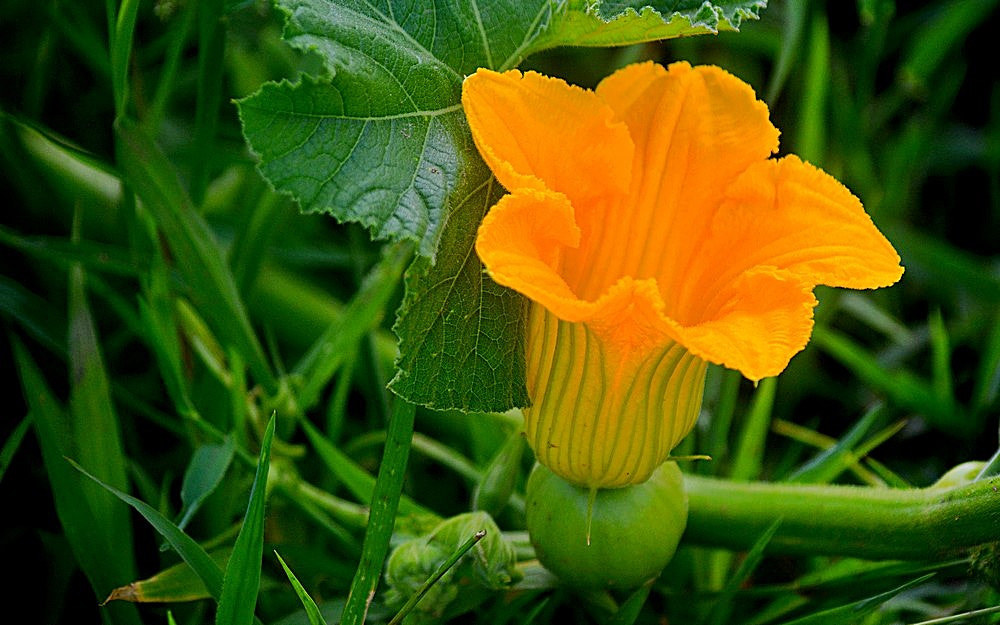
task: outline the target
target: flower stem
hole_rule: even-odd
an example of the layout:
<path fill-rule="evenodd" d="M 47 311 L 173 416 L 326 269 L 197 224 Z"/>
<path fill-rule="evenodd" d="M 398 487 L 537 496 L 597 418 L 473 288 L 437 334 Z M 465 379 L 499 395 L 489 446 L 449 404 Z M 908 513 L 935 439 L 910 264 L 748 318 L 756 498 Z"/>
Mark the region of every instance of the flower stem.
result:
<path fill-rule="evenodd" d="M 771 553 L 840 555 L 874 559 L 922 559 L 953 556 L 978 545 L 1000 540 L 1000 476 L 952 488 L 898 489 L 824 485 L 799 485 L 768 483 L 740 483 L 686 474 L 685 483 L 689 499 L 689 519 L 684 542 L 741 550 L 749 549 L 774 521 L 781 519 L 781 525 L 768 546 Z"/>

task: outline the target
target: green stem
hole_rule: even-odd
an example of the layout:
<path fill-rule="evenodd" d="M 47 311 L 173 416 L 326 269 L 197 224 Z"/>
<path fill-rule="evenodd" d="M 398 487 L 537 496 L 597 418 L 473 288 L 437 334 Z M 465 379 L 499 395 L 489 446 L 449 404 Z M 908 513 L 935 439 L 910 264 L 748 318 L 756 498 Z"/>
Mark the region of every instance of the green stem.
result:
<path fill-rule="evenodd" d="M 848 486 L 741 483 L 687 474 L 685 481 L 689 499 L 689 519 L 684 542 L 746 551 L 777 519 L 782 523 L 767 549 L 772 553 L 841 555 L 872 559 L 924 559 L 953 556 L 978 545 L 998 541 L 1000 535 L 1000 477 L 951 488 L 897 489 Z"/>

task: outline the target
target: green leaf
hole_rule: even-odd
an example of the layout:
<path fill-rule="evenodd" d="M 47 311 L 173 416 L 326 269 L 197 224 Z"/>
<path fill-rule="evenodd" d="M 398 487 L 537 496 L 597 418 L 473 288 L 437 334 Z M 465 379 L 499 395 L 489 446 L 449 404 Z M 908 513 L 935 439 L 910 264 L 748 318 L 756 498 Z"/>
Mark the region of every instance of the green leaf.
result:
<path fill-rule="evenodd" d="M 14 456 L 17 452 L 27 432 L 30 428 L 32 423 L 32 419 L 29 415 L 23 418 L 9 435 L 0 449 L 0 482 L 2 482 L 3 477 Z"/>
<path fill-rule="evenodd" d="M 336 479 L 343 483 L 344 487 L 357 499 L 362 502 L 370 502 L 376 486 L 376 479 L 334 445 L 314 426 L 308 420 L 302 419 L 300 424 L 321 461 Z M 398 512 L 402 515 L 418 515 L 430 517 L 435 517 L 434 513 L 420 505 L 404 494 L 401 494 L 398 505 Z"/>
<path fill-rule="evenodd" d="M 654 580 L 650 580 L 632 593 L 622 604 L 618 610 L 608 621 L 608 625 L 633 625 L 638 618 L 649 596 Z"/>
<path fill-rule="evenodd" d="M 400 355 L 397 361 L 397 374 L 389 385 L 393 391 L 412 402 L 440 409 L 457 408 L 467 411 L 495 412 L 528 405 L 528 398 L 525 386 L 524 325 L 527 309 L 527 299 L 489 280 L 473 248 L 474 239 L 466 233 L 474 232 L 485 213 L 501 196 L 503 190 L 488 172 L 480 170 L 480 186 L 472 189 L 466 198 L 451 215 L 436 263 L 419 257 L 406 273 L 406 294 L 393 330 L 400 339 Z"/>
<path fill-rule="evenodd" d="M 550 28 L 531 45 L 529 52 L 557 46 L 617 46 L 701 34 L 713 34 L 726 30 L 739 30 L 743 20 L 758 19 L 760 10 L 766 7 L 767 0 L 724 0 L 720 2 L 697 0 L 571 0 L 553 21 Z"/>
<path fill-rule="evenodd" d="M 460 187 L 471 160 L 478 161 L 459 102 L 463 78 L 480 67 L 502 69 L 514 66 L 523 55 L 524 43 L 535 39 L 552 14 L 550 1 L 476 3 L 460 0 L 438 3 L 433 10 L 417 12 L 402 2 L 279 0 L 278 5 L 288 14 L 284 37 L 294 47 L 319 54 L 330 75 L 268 85 L 238 103 L 246 137 L 261 159 L 260 171 L 280 190 L 295 196 L 305 211 L 330 213 L 341 221 L 359 222 L 370 229 L 374 238 L 393 240 L 416 239 L 421 255 L 433 256 L 456 189 Z"/>
<path fill-rule="evenodd" d="M 216 618 L 216 625 L 248 625 L 254 621 L 254 612 L 260 585 L 263 545 L 267 478 L 269 473 L 271 444 L 275 426 L 275 418 L 273 414 L 264 432 L 255 476 L 246 513 L 230 559 L 226 567 Z"/>
<path fill-rule="evenodd" d="M 714 600 L 712 609 L 705 622 L 711 625 L 717 625 L 729 622 L 732 615 L 734 599 L 739 589 L 751 576 L 760 564 L 763 559 L 767 547 L 782 523 L 782 519 L 778 517 L 756 541 L 736 571 L 730 576 L 718 597 Z"/>
<path fill-rule="evenodd" d="M 208 444 L 202 445 L 196 449 L 184 474 L 181 491 L 181 498 L 183 506 L 183 514 L 177 526 L 183 529 L 205 500 L 220 484 L 228 469 L 235 454 L 235 444 L 233 439 L 227 436 L 224 442 L 220 444 Z"/>

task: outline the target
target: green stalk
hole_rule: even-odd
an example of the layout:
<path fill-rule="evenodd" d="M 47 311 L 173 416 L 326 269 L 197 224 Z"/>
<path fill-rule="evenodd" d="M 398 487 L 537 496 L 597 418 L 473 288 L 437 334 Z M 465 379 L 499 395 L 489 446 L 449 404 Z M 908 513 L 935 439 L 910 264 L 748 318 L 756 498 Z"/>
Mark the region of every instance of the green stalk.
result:
<path fill-rule="evenodd" d="M 1000 476 L 953 488 L 898 489 L 827 485 L 796 485 L 772 483 L 740 483 L 686 474 L 685 482 L 689 500 L 689 520 L 684 542 L 745 551 L 777 520 L 781 518 L 781 525 L 768 547 L 770 553 L 840 555 L 871 559 L 896 559 L 919 560 L 954 556 L 974 547 L 1000 540 Z"/>

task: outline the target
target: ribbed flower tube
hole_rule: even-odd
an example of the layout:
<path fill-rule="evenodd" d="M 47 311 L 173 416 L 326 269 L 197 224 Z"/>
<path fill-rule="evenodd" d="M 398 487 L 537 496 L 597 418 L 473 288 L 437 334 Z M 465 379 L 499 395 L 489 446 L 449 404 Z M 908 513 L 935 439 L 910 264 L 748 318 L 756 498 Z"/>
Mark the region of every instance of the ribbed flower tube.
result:
<path fill-rule="evenodd" d="M 463 83 L 463 105 L 476 146 L 500 183 L 510 192 L 492 207 L 479 228 L 475 249 L 493 280 L 532 299 L 527 342 L 529 408 L 525 410 L 526 434 L 538 460 L 567 481 L 590 488 L 621 487 L 645 481 L 696 422 L 708 362 L 739 370 L 752 381 L 779 374 L 810 337 L 817 284 L 859 289 L 892 285 L 902 274 L 899 256 L 866 214 L 859 200 L 836 179 L 791 154 L 775 160 L 779 133 L 750 86 L 717 67 L 641 63 L 616 71 L 591 92 L 536 73 L 477 71 Z"/>
<path fill-rule="evenodd" d="M 639 358 L 625 357 L 606 344 L 584 324 L 565 322 L 541 306 L 533 305 L 529 318 L 527 383 L 530 396 L 539 399 L 524 412 L 526 436 L 540 462 L 570 481 L 587 487 L 614 488 L 645 481 L 667 458 L 671 451 L 693 426 L 699 413 L 707 363 L 673 341 L 655 347 Z"/>

